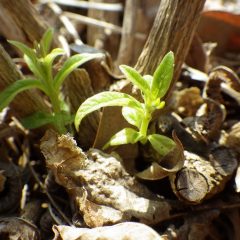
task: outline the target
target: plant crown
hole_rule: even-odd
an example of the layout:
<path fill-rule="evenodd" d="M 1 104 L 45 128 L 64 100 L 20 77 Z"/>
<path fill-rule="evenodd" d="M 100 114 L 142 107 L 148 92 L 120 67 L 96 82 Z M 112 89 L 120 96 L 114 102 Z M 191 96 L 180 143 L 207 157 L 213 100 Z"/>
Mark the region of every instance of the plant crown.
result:
<path fill-rule="evenodd" d="M 24 59 L 30 70 L 33 74 L 33 77 L 26 78 L 18 80 L 9 86 L 0 93 L 0 111 L 7 107 L 17 94 L 28 89 L 37 88 L 46 94 L 50 101 L 52 108 L 51 112 L 37 112 L 23 120 L 23 125 L 29 128 L 35 128 L 47 124 L 52 124 L 61 133 L 66 133 L 66 125 L 74 121 L 74 117 L 69 114 L 61 93 L 61 86 L 68 75 L 75 69 L 86 62 L 94 58 L 100 57 L 101 54 L 76 54 L 66 60 L 56 74 L 53 73 L 53 64 L 56 58 L 65 54 L 64 50 L 60 48 L 51 49 L 53 38 L 53 29 L 49 28 L 44 34 L 39 43 L 35 43 L 33 49 L 20 42 L 16 41 L 8 41 L 13 45 L 19 49 L 24 55 Z"/>
<path fill-rule="evenodd" d="M 172 139 L 160 134 L 148 134 L 148 128 L 154 111 L 164 108 L 165 102 L 161 100 L 167 92 L 173 76 L 174 64 L 174 56 L 172 52 L 168 52 L 164 57 L 152 76 L 150 75 L 141 76 L 135 69 L 125 65 L 121 65 L 120 69 L 127 79 L 131 81 L 135 87 L 137 87 L 141 92 L 143 103 L 128 94 L 119 92 L 107 91 L 99 93 L 89 98 L 84 102 L 81 105 L 77 111 L 75 118 L 75 126 L 77 131 L 83 118 L 88 114 L 103 107 L 112 106 L 118 106 L 122 107 L 122 115 L 128 123 L 134 126 L 133 128 L 124 128 L 111 137 L 109 141 L 104 145 L 104 149 L 110 146 L 113 146 L 125 144 L 133 144 L 139 142 L 145 144 L 148 140 L 153 148 L 162 156 L 166 155 L 169 151 L 175 147 L 175 143 Z"/>

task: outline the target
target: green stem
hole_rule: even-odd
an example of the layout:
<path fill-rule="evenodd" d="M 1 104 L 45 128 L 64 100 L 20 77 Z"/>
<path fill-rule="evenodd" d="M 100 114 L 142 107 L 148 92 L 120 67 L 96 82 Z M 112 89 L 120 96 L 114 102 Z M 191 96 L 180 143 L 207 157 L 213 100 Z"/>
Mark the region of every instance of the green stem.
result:
<path fill-rule="evenodd" d="M 57 114 L 61 116 L 61 102 L 59 98 L 60 93 L 60 89 L 58 89 L 54 88 L 52 70 L 51 66 L 50 66 L 44 62 L 43 61 L 42 67 L 44 68 L 45 76 L 43 80 L 43 84 L 45 85 L 47 90 L 48 90 L 47 94 L 50 100 L 52 107 L 53 112 L 56 116 Z M 60 117 L 59 121 L 55 122 L 54 125 L 60 133 L 64 133 L 63 134 L 67 132 L 67 130 L 65 127 L 64 120 Z"/>
<path fill-rule="evenodd" d="M 148 106 L 145 106 L 144 113 L 145 111 L 144 115 L 141 125 L 140 130 L 140 134 L 144 137 L 143 144 L 145 144 L 147 140 L 146 141 L 148 128 L 151 118 L 151 116 L 152 112 Z"/>
<path fill-rule="evenodd" d="M 59 91 L 55 91 L 57 90 L 53 89 L 53 86 L 51 86 L 51 90 L 49 90 L 49 96 L 52 106 L 52 107 L 54 114 L 60 114 L 61 117 L 61 115 L 61 102 L 59 98 Z M 59 122 L 55 122 L 54 124 L 60 133 L 66 133 L 67 131 L 67 129 L 65 127 L 64 120 L 61 118 Z"/>

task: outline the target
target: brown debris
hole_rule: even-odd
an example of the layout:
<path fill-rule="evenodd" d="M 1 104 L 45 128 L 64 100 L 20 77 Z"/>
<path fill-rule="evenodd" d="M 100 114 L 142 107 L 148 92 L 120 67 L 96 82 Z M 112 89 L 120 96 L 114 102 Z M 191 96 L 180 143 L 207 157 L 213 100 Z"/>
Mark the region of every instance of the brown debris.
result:
<path fill-rule="evenodd" d="M 137 240 L 141 239 L 148 240 L 162 240 L 166 239 L 162 237 L 159 234 L 149 227 L 140 223 L 126 222 L 111 226 L 99 227 L 93 229 L 85 228 L 77 228 L 65 226 L 53 226 L 53 230 L 55 234 L 54 240 L 69 240 L 71 237 L 71 240 L 96 240 L 100 239 L 109 240 Z"/>
<path fill-rule="evenodd" d="M 0 239 L 9 240 L 40 240 L 40 235 L 36 226 L 31 223 L 30 222 L 20 218 L 12 217 L 10 218 L 4 218 L 0 219 Z"/>
<path fill-rule="evenodd" d="M 168 203 L 153 195 L 148 189 L 138 182 L 126 172 L 121 163 L 119 157 L 113 155 L 105 154 L 98 150 L 92 149 L 85 155 L 76 145 L 72 138 L 66 135 L 58 136 L 54 131 L 48 131 L 45 135 L 41 142 L 41 149 L 46 159 L 47 166 L 52 170 L 58 183 L 66 188 L 83 217 L 87 225 L 92 227 L 129 220 L 133 217 L 137 218 L 141 221 L 151 224 L 159 222 L 163 220 L 169 216 L 170 207 Z M 91 218 L 100 219 L 92 221 Z"/>
<path fill-rule="evenodd" d="M 234 172 L 237 166 L 237 161 L 236 159 L 229 149 L 222 147 L 218 147 L 211 150 L 208 160 L 195 154 L 185 151 L 185 158 L 184 167 L 175 175 L 171 175 L 170 178 L 171 185 L 175 194 L 176 194 L 178 198 L 192 204 L 198 204 L 206 199 L 210 198 L 216 194 L 224 189 L 226 183 L 230 178 Z"/>
<path fill-rule="evenodd" d="M 196 87 L 189 87 L 191 88 L 186 88 L 182 90 L 174 92 L 174 102 L 175 108 L 177 113 L 184 117 L 187 117 L 195 115 L 198 109 L 203 103 L 204 101 L 201 95 L 200 89 Z"/>
<path fill-rule="evenodd" d="M 155 154 L 155 156 L 151 160 L 153 161 L 151 165 L 146 169 L 141 172 L 137 173 L 137 175 L 136 176 L 142 179 L 149 180 L 158 180 L 170 175 L 174 174 L 179 171 L 183 167 L 184 163 L 184 150 L 181 142 L 178 138 L 175 131 L 173 133 L 173 139 L 176 145 L 168 154 L 163 157 L 157 156 L 156 156 L 156 151 L 152 149 L 154 151 L 153 154 Z M 150 144 L 146 147 L 151 149 L 151 148 Z"/>

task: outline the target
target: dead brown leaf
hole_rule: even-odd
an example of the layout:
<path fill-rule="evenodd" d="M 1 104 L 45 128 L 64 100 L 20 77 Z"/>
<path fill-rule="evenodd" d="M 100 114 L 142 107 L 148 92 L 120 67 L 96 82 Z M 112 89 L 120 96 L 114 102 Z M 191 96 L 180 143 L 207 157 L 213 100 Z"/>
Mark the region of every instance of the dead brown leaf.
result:
<path fill-rule="evenodd" d="M 57 182 L 61 185 L 65 187 L 75 205 L 77 210 L 82 216 L 88 226 L 93 227 L 129 220 L 134 217 L 141 221 L 151 224 L 159 222 L 169 217 L 170 205 L 165 201 L 152 194 L 145 186 L 137 182 L 135 178 L 130 176 L 123 167 L 122 162 L 119 156 L 115 155 L 106 154 L 96 149 L 92 149 L 85 154 L 77 147 L 75 142 L 70 136 L 66 135 L 59 136 L 53 131 L 48 131 L 43 138 L 41 142 L 41 149 L 46 159 L 47 165 L 53 172 Z"/>
<path fill-rule="evenodd" d="M 40 236 L 37 227 L 31 223 L 23 219 L 19 218 L 11 217 L 13 218 L 6 218 L 0 219 L 0 239 L 9 240 L 40 240 Z"/>
<path fill-rule="evenodd" d="M 153 161 L 151 164 L 151 166 L 141 172 L 137 173 L 137 175 L 136 176 L 142 179 L 149 180 L 158 180 L 175 173 L 180 170 L 183 166 L 184 162 L 184 156 L 183 152 L 184 150 L 180 140 L 178 138 L 175 132 L 173 132 L 173 139 L 176 143 L 176 147 L 172 150 L 165 156 L 160 159 L 156 160 L 153 159 Z"/>
<path fill-rule="evenodd" d="M 93 229 L 85 228 L 79 228 L 64 226 L 53 226 L 53 230 L 55 234 L 54 240 L 97 240 L 101 239 L 108 240 L 138 240 L 142 239 L 147 240 L 166 240 L 166 238 L 161 237 L 158 233 L 151 228 L 146 225 L 139 223 L 129 222 L 125 222 L 111 226 L 99 227 Z"/>

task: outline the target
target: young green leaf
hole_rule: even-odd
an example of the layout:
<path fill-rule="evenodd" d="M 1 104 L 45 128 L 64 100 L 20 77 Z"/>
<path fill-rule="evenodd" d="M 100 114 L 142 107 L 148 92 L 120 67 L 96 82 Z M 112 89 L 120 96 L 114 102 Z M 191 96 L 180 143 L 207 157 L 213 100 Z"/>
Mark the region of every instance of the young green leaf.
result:
<path fill-rule="evenodd" d="M 77 54 L 73 56 L 66 60 L 61 69 L 57 74 L 54 79 L 54 85 L 56 89 L 60 88 L 60 87 L 67 76 L 75 69 L 81 65 L 92 59 L 97 58 L 102 56 L 102 54 L 90 54 L 86 53 L 84 54 Z"/>
<path fill-rule="evenodd" d="M 122 109 L 122 113 L 123 117 L 127 120 L 127 122 L 139 128 L 140 128 L 142 120 L 142 111 L 139 111 L 138 109 L 127 107 L 123 107 Z"/>
<path fill-rule="evenodd" d="M 36 54 L 33 49 L 30 48 L 24 44 L 16 41 L 9 40 L 7 41 L 16 47 L 24 54 L 24 58 L 27 64 L 30 69 L 34 74 L 37 78 L 41 79 L 42 77 L 42 70 L 39 64 Z"/>
<path fill-rule="evenodd" d="M 141 103 L 131 96 L 127 94 L 118 92 L 101 92 L 89 98 L 84 102 L 81 105 L 77 111 L 75 119 L 75 126 L 78 131 L 79 127 L 79 126 L 83 118 L 88 114 L 94 111 L 103 107 L 112 106 L 125 106 L 137 108 L 141 111 L 142 107 Z"/>
<path fill-rule="evenodd" d="M 44 83 L 46 80 L 47 79 L 52 79 L 52 66 L 53 62 L 57 56 L 64 55 L 65 53 L 66 52 L 62 49 L 58 48 L 55 49 L 54 49 L 48 54 L 46 56 L 43 60 L 44 68 L 43 70 L 46 77 L 43 81 Z M 53 84 L 53 80 L 51 80 L 51 84 Z"/>
<path fill-rule="evenodd" d="M 175 147 L 176 144 L 175 143 L 172 139 L 162 135 L 157 134 L 153 134 L 148 136 L 148 139 L 152 146 L 160 155 L 164 156 Z"/>
<path fill-rule="evenodd" d="M 61 56 L 59 55 L 64 55 L 65 53 L 66 52 L 62 49 L 61 48 L 57 48 L 53 49 L 49 54 L 48 53 L 44 59 L 44 61 L 50 69 L 52 66 L 52 64 L 56 57 Z"/>
<path fill-rule="evenodd" d="M 49 53 L 51 46 L 53 38 L 54 31 L 53 28 L 49 28 L 44 34 L 40 41 L 40 45 L 41 51 L 43 55 L 43 57 L 47 55 Z"/>
<path fill-rule="evenodd" d="M 47 124 L 54 124 L 54 123 L 59 121 L 61 117 L 61 120 L 64 119 L 65 124 L 68 124 L 73 122 L 74 117 L 68 114 L 60 113 L 62 114 L 56 114 L 41 112 L 37 112 L 35 113 L 22 119 L 21 120 L 22 125 L 26 128 L 31 129 L 37 128 Z"/>
<path fill-rule="evenodd" d="M 22 119 L 21 120 L 22 125 L 26 128 L 28 129 L 32 129 L 40 127 L 46 124 L 50 124 L 54 122 L 55 119 L 53 114 L 51 113 L 39 112 L 37 112 L 29 116 Z"/>
<path fill-rule="evenodd" d="M 174 57 L 173 52 L 169 52 L 169 53 L 165 55 L 160 64 L 154 73 L 151 88 L 152 96 L 155 98 L 162 98 L 166 93 L 169 87 L 173 76 L 174 64 Z"/>
<path fill-rule="evenodd" d="M 0 93 L 0 111 L 2 111 L 14 98 L 17 94 L 28 89 L 37 88 L 43 91 L 45 91 L 45 90 L 40 81 L 36 79 L 24 79 L 14 82 L 13 84 L 9 86 L 1 92 Z"/>
<path fill-rule="evenodd" d="M 141 137 L 140 133 L 135 130 L 131 128 L 125 128 L 118 132 L 113 136 L 111 138 L 103 147 L 103 149 L 105 149 L 109 147 L 109 146 L 113 146 L 125 144 L 133 144 L 139 141 L 140 138 L 141 140 Z"/>
<path fill-rule="evenodd" d="M 150 91 L 150 86 L 149 82 L 144 79 L 135 69 L 125 65 L 122 65 L 119 67 L 121 71 L 126 77 L 129 80 L 137 87 L 146 95 L 149 95 Z"/>

